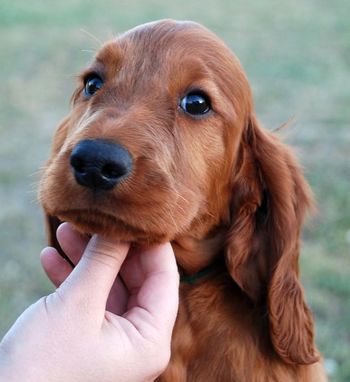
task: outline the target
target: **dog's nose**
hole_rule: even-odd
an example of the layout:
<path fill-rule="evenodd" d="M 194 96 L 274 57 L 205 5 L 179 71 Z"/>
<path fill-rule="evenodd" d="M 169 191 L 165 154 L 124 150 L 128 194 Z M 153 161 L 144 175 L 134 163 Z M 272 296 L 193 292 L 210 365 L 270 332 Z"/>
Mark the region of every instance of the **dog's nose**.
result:
<path fill-rule="evenodd" d="M 76 181 L 81 185 L 94 190 L 109 190 L 116 186 L 118 182 L 125 178 L 130 174 L 132 167 L 132 158 L 126 149 L 118 143 L 98 139 L 96 140 L 82 140 L 75 146 L 71 154 L 70 161 Z"/>

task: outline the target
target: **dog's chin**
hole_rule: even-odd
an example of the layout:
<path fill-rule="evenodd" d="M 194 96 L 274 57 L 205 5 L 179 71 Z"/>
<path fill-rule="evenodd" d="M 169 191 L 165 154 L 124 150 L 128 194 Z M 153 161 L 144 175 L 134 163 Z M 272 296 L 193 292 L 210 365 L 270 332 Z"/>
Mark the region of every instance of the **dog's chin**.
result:
<path fill-rule="evenodd" d="M 171 239 L 167 235 L 160 232 L 151 232 L 131 224 L 111 214 L 110 214 L 96 210 L 80 211 L 82 210 L 69 210 L 55 214 L 60 221 L 65 221 L 70 223 L 80 232 L 87 235 L 98 234 L 106 237 L 117 238 L 122 241 L 132 242 L 141 246 L 155 244 L 168 241 Z"/>

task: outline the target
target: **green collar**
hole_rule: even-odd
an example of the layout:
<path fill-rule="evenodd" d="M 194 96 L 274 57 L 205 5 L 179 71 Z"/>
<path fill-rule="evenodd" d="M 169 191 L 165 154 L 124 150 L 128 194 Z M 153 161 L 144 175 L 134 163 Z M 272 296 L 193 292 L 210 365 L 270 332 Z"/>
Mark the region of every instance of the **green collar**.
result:
<path fill-rule="evenodd" d="M 194 274 L 190 275 L 186 275 L 184 274 L 180 275 L 180 282 L 182 283 L 186 283 L 192 285 L 194 285 L 201 280 L 201 279 L 210 274 L 216 273 L 219 269 L 224 267 L 224 262 L 220 260 L 215 262 L 211 264 Z"/>

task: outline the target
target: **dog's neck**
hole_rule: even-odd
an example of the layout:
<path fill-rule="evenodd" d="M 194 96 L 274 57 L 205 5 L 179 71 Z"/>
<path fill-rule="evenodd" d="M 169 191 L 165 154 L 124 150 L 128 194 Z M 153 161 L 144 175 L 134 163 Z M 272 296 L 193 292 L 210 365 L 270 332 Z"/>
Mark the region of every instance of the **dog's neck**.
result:
<path fill-rule="evenodd" d="M 178 265 L 180 269 L 180 272 L 186 275 L 192 275 L 201 271 L 215 262 L 216 258 L 222 254 L 225 240 L 223 232 L 221 231 L 201 239 L 189 235 L 183 235 L 175 238 L 175 239 L 172 243 Z"/>

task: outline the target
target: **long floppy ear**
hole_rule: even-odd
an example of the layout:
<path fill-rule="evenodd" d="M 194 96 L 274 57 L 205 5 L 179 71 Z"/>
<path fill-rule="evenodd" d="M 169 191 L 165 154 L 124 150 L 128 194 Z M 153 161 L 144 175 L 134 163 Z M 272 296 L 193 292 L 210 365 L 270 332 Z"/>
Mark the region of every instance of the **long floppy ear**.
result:
<path fill-rule="evenodd" d="M 287 363 L 310 364 L 318 360 L 313 341 L 313 322 L 311 314 L 305 302 L 303 290 L 298 277 L 298 263 L 301 227 L 306 210 L 312 206 L 312 198 L 310 189 L 297 162 L 291 152 L 277 137 L 261 128 L 254 115 L 252 115 L 243 134 L 232 193 L 232 219 L 227 241 L 226 259 L 227 267 L 232 277 L 240 287 L 253 301 L 258 303 L 265 302 L 268 310 L 272 344 L 281 358 Z"/>

